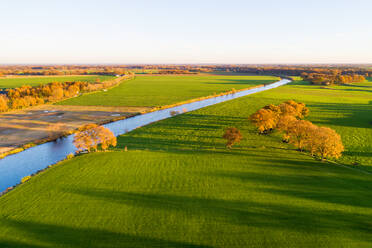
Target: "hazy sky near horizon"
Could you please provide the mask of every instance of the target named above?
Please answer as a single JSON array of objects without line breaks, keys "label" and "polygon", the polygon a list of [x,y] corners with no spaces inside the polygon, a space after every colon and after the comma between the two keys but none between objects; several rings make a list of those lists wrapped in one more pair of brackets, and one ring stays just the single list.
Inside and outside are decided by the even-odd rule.
[{"label": "hazy sky near horizon", "polygon": [[0,5],[0,64],[23,63],[39,64],[44,63],[121,63],[125,64],[136,63],[372,63],[372,0],[308,0],[304,1],[294,0],[233,0],[227,1],[213,0],[197,0],[177,1],[165,0],[151,1],[139,0],[133,1],[121,0],[1,0]]}]

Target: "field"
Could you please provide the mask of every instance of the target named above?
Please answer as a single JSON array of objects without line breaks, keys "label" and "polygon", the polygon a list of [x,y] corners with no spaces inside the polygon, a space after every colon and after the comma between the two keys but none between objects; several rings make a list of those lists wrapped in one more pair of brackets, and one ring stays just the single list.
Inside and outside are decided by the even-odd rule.
[{"label": "field", "polygon": [[[67,106],[45,105],[36,106],[36,107],[20,110],[0,114],[0,154],[11,150],[17,147],[33,142],[38,143],[36,142],[47,138],[52,134],[51,131],[56,128],[56,124],[63,124],[63,130],[59,131],[70,131],[76,129],[85,124],[96,122],[105,122],[110,120],[119,116],[131,116],[143,111],[147,111],[151,108],[141,107],[115,107],[83,106]],[[59,134],[57,129],[55,135]]]},{"label": "field", "polygon": [[172,104],[191,99],[231,90],[232,88],[239,89],[247,88],[255,85],[274,82],[278,80],[278,77],[262,76],[223,76],[199,75],[197,76],[140,76],[133,80],[124,83],[106,92],[101,92],[94,94],[74,98],[58,103],[64,105],[78,105],[101,106],[147,106],[152,107]]},{"label": "field", "polygon": [[1,77],[0,78],[0,89],[3,88],[14,88],[19,87],[23,85],[37,86],[37,85],[49,83],[54,82],[80,81],[95,82],[96,79],[99,78],[101,82],[109,80],[113,78],[113,76],[90,75],[85,75],[87,76],[21,76],[17,77],[17,76],[7,78]]},{"label": "field", "polygon": [[[255,85],[274,82],[279,78],[265,76],[261,77],[255,76],[215,76],[152,76],[140,77],[134,80],[126,81],[118,86],[106,91],[102,91],[95,93],[91,93],[78,97],[69,99],[52,106],[41,106],[29,110],[4,113],[0,114],[0,153],[7,152],[17,147],[31,142],[35,142],[48,136],[50,125],[57,123],[63,123],[67,128],[71,130],[89,122],[99,121],[108,121],[112,116],[118,114],[114,107],[119,107],[119,113],[126,115],[131,115],[135,112],[149,111],[153,106],[176,103],[183,100],[188,100],[222,91],[230,90],[235,87],[237,89],[245,88]],[[55,112],[53,113],[44,113],[45,110]],[[90,78],[95,81],[95,77],[85,77],[85,79]],[[23,78],[28,80],[31,78]]]},{"label": "field", "polygon": [[[372,136],[371,115],[372,83],[363,83],[352,86],[327,87],[311,86],[299,81],[290,85],[223,103],[152,124],[119,137],[119,146],[106,153],[96,153],[80,156],[65,162],[37,176],[0,199],[0,247],[244,247],[372,247],[372,241],[372,175],[365,172],[371,169],[371,154]],[[253,126],[248,123],[247,116],[267,104],[281,102],[290,99],[304,101],[310,108],[309,121],[334,128],[342,135],[346,149],[344,163],[358,161],[358,166],[344,166],[318,161],[282,142],[279,135],[258,135]],[[222,137],[224,127],[235,126],[242,130],[244,140],[231,150],[225,149]],[[128,152],[124,151],[123,146],[128,146]]]}]

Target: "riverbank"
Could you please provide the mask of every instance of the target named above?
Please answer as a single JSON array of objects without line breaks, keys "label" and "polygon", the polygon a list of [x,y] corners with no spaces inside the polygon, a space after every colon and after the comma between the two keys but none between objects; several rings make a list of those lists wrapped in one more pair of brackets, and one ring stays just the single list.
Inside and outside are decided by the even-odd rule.
[{"label": "riverbank", "polygon": [[[70,135],[62,139],[59,139],[55,142],[48,142],[25,150],[17,154],[10,156],[8,156],[0,160],[0,192],[18,183],[24,177],[32,174],[66,158],[67,155],[76,152],[76,148],[73,144],[73,135]],[[111,130],[117,136],[135,129],[142,126],[174,116],[173,113],[177,114],[191,111],[244,96],[270,89],[286,84],[290,81],[287,80],[282,80],[275,83],[262,87],[256,87],[246,90],[210,98],[179,105],[169,108],[137,115],[133,117],[105,124],[105,126]]]},{"label": "riverbank", "polygon": [[[258,135],[255,127],[247,121],[247,117],[265,105],[279,103],[289,99],[300,100],[311,106],[311,118],[318,119],[330,125],[338,123],[339,112],[334,110],[334,105],[325,105],[321,108],[309,100],[314,98],[322,102],[339,101],[342,107],[344,103],[334,91],[322,90],[317,91],[311,86],[294,83],[286,86],[219,104],[163,120],[125,134],[118,137],[118,146],[107,152],[90,153],[61,162],[31,179],[0,198],[0,234],[3,244],[53,247],[59,246],[78,247],[170,247],[245,247],[249,246],[306,247],[369,247],[371,243],[369,228],[371,224],[371,176],[356,171],[315,160],[311,157],[294,149],[293,145],[281,142],[281,137],[273,135]],[[236,126],[245,138],[231,149],[226,149],[222,131],[229,126]],[[141,123],[146,116],[152,121],[148,114],[117,122],[119,128],[127,128],[124,124],[128,121]],[[63,149],[58,145],[66,142],[59,142],[44,149],[52,152]],[[344,91],[344,95],[359,97],[353,92]],[[169,114],[170,110],[161,110],[155,114]],[[43,151],[31,150],[25,157]],[[24,165],[14,163],[14,168]]]},{"label": "riverbank", "polygon": [[[131,107],[85,106],[57,105],[43,105],[16,111],[0,114],[0,122],[3,118],[2,124],[0,124],[0,159],[13,154],[17,153],[34,146],[58,139],[67,135],[73,134],[79,127],[88,123],[95,123],[101,125],[135,116],[139,114],[143,114],[170,108],[189,103],[191,103],[244,91],[265,86],[262,84],[236,90],[232,89],[223,92],[179,102],[174,104],[165,105],[157,107]],[[51,134],[50,130],[54,126],[59,129]],[[129,77],[121,79],[121,82],[128,81]],[[92,95],[97,92],[84,93],[84,95]],[[119,83],[110,89],[117,87],[122,83]]]}]

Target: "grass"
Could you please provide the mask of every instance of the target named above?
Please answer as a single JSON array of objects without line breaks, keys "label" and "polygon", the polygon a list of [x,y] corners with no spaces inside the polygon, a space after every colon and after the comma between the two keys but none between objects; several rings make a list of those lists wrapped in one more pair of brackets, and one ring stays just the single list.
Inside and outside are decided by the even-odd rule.
[{"label": "grass", "polygon": [[115,77],[111,76],[91,75],[87,76],[55,76],[51,77],[49,76],[27,77],[21,76],[23,77],[4,78],[0,78],[0,88],[14,88],[19,87],[25,85],[35,86],[48,83],[55,82],[81,81],[94,82],[95,82],[98,77],[101,81],[106,81],[111,79]]},{"label": "grass", "polygon": [[[348,168],[318,161],[286,144],[281,143],[278,135],[259,135],[247,121],[247,116],[268,103],[277,103],[289,99],[302,100],[310,106],[311,113],[309,118],[316,123],[334,127],[341,133],[348,148],[358,146],[348,136],[353,129],[363,130],[368,127],[363,116],[370,107],[369,83],[354,86],[323,89],[300,82],[291,85],[227,102],[158,122],[118,137],[118,147],[106,153],[95,153],[76,157],[40,174],[0,199],[0,247],[327,247],[372,247],[372,195],[371,191],[372,175]],[[240,128],[244,137],[242,142],[231,150],[224,149],[223,128],[233,126]],[[361,131],[360,139],[368,141],[367,132]],[[364,92],[355,92],[347,89],[360,89]],[[123,146],[128,146],[129,151],[124,152]],[[342,118],[354,118],[350,122]]]},{"label": "grass", "polygon": [[202,76],[150,76],[138,77],[134,80],[125,82],[118,86],[105,92],[101,92],[94,94],[85,95],[80,97],[69,99],[57,104],[68,105],[113,106],[159,106],[171,104],[191,99],[231,90],[234,87],[236,90],[250,87],[255,85],[273,82],[277,80],[277,77],[265,76]]}]

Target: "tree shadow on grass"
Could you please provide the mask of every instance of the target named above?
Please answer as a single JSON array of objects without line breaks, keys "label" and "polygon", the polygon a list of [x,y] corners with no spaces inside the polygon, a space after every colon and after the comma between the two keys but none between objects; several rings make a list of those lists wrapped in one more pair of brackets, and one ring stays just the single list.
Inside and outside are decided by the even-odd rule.
[{"label": "tree shadow on grass", "polygon": [[138,131],[136,130],[130,133],[118,137],[118,146],[122,147],[126,146],[135,149],[164,150],[174,151],[196,149],[208,149],[218,147],[222,148],[222,143],[221,142],[223,131],[227,126],[239,126],[242,122],[246,121],[246,118],[214,115],[209,115],[187,114],[187,116],[178,116],[174,117],[170,120],[163,120],[165,121],[155,123]]},{"label": "tree shadow on grass", "polygon": [[370,191],[372,180],[365,179],[346,176],[340,177],[336,175],[332,177],[312,174],[308,175],[288,175],[282,174],[278,175],[253,172],[246,173],[242,172],[237,173],[233,172],[214,173],[216,176],[236,179],[243,182],[254,182],[265,186],[265,188],[260,190],[271,193],[288,195],[299,198],[304,198],[321,202],[340,204],[350,206],[372,208],[372,192]]},{"label": "tree shadow on grass", "polygon": [[[300,207],[288,204],[278,203],[274,201],[270,203],[262,203],[244,200],[240,201],[232,200],[213,199],[185,196],[117,191],[89,189],[80,189],[67,192],[86,196],[142,208],[158,209],[166,211],[180,211],[185,213],[190,217],[195,215],[203,218],[212,219],[221,225],[228,223],[250,227],[267,228],[281,231],[286,230],[307,233],[331,235],[338,231],[343,231],[347,237],[354,239],[356,237],[364,241],[372,241],[372,226],[371,215],[365,214],[354,214],[347,211],[331,211],[319,209],[315,210],[306,206]],[[358,232],[356,236],[354,232]]]},{"label": "tree shadow on grass", "polygon": [[36,222],[10,219],[1,219],[1,222],[12,228],[16,229],[18,234],[20,233],[37,241],[43,243],[43,245],[37,245],[25,244],[17,241],[0,239],[0,247],[3,248],[27,247],[25,248],[42,247],[83,247],[91,248],[120,247],[172,247],[191,248],[202,247],[207,248],[211,246],[198,245],[184,242],[173,241],[127,234],[114,232],[92,228],[84,228],[70,227],[53,224],[40,223]]},{"label": "tree shadow on grass", "polygon": [[333,103],[326,103],[322,104],[318,103],[316,104],[312,103],[307,106],[313,108],[322,113],[330,112],[331,114],[336,113],[342,113],[342,117],[338,117],[334,118],[327,116],[323,118],[318,121],[314,121],[314,124],[327,124],[339,126],[355,127],[366,128],[370,128],[372,127],[371,123],[372,119],[372,104],[351,104],[341,103],[337,104]]}]

